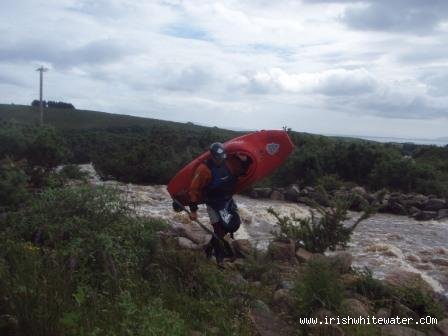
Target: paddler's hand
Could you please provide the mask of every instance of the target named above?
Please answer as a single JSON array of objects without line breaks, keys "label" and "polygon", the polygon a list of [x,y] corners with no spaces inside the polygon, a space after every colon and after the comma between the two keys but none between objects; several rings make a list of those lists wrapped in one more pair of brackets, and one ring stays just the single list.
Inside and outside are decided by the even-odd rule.
[{"label": "paddler's hand", "polygon": [[190,220],[195,221],[198,219],[198,216],[196,211],[192,212],[190,212],[189,216]]}]

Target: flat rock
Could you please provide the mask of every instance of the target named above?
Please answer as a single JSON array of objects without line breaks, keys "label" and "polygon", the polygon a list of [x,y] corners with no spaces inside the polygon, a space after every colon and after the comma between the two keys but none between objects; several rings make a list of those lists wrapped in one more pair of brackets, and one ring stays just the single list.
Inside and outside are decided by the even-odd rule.
[{"label": "flat rock", "polygon": [[305,263],[306,262],[310,261],[314,256],[314,254],[310,252],[303,248],[298,248],[295,253],[295,255],[299,262]]},{"label": "flat rock", "polygon": [[249,316],[255,329],[260,336],[288,336],[294,334],[294,330],[283,321],[281,320],[271,311],[267,305],[260,301],[259,301],[250,309]]},{"label": "flat rock", "polygon": [[358,316],[366,317],[370,315],[369,310],[369,309],[365,304],[358,300],[356,299],[350,298],[342,301],[342,305],[346,310],[350,316],[355,317],[360,317]]}]

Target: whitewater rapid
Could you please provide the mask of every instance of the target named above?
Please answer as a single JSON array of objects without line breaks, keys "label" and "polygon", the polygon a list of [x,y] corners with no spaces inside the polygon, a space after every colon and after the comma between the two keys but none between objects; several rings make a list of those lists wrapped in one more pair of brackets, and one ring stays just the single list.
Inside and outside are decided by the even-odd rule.
[{"label": "whitewater rapid", "polygon": [[[368,267],[376,278],[384,278],[389,272],[400,269],[421,274],[422,278],[431,285],[434,290],[448,297],[448,220],[419,222],[407,217],[387,214],[377,214],[372,217],[360,223],[356,229],[349,244],[347,251],[353,255],[354,261],[353,265],[360,268]],[[237,195],[235,199],[238,205],[243,224],[234,236],[238,239],[248,239],[259,248],[264,249],[273,237],[271,232],[275,229],[276,219],[266,211],[270,206],[282,215],[290,215],[294,213],[297,217],[310,216],[309,207],[290,202],[254,199]],[[102,181],[98,178],[90,165],[83,165],[82,169],[90,172],[92,184],[105,185],[119,189],[122,194],[138,215],[163,219],[173,223],[181,223],[200,231],[198,226],[190,222],[185,213],[175,213],[172,209],[171,200],[165,186],[161,185],[146,186],[122,183],[114,181]],[[204,223],[208,223],[208,217],[204,206],[200,206],[198,214],[200,220]],[[358,217],[360,213],[351,212],[347,225]]]}]

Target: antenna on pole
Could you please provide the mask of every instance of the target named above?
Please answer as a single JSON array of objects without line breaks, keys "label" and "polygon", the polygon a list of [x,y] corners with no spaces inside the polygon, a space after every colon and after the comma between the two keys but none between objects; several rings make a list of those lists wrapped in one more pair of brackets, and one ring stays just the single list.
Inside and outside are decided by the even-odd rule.
[{"label": "antenna on pole", "polygon": [[47,72],[49,69],[42,66],[39,68],[35,70],[39,72],[40,72],[40,91],[39,89],[40,97],[40,102],[39,106],[40,110],[40,124],[42,127],[43,123],[43,72]]}]

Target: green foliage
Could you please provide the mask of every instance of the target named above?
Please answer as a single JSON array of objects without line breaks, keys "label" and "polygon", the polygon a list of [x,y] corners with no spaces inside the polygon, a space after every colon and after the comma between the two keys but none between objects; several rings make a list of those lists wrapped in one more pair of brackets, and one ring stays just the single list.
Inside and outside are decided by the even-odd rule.
[{"label": "green foliage", "polygon": [[297,311],[299,316],[309,317],[319,309],[324,308],[332,311],[336,311],[339,309],[343,296],[343,289],[339,281],[337,272],[333,270],[329,263],[322,259],[311,260],[307,265],[303,276],[298,279],[295,286],[294,291],[295,298],[297,302]]},{"label": "green foliage", "polygon": [[333,174],[329,175],[324,175],[320,177],[317,181],[317,184],[322,187],[328,192],[333,191],[339,189],[343,186],[343,182],[339,179],[337,175]]},{"label": "green foliage", "polygon": [[[182,166],[207,149],[210,143],[217,141],[224,142],[242,133],[201,126],[128,116],[89,111],[48,108],[44,120],[58,129],[58,139],[46,128],[41,130],[15,123],[4,123],[0,127],[0,140],[4,145],[0,151],[0,159],[4,154],[18,159],[30,156],[30,166],[40,166],[46,169],[64,161],[78,163],[93,162],[103,177],[138,183],[166,183]],[[381,144],[369,141],[320,136],[293,132],[286,127],[296,149],[283,165],[258,185],[280,187],[295,183],[301,185],[321,185],[330,191],[339,186],[340,182],[357,184],[375,190],[383,188],[396,191],[436,194],[445,198],[448,194],[448,146],[442,147],[405,144]],[[0,105],[0,116],[7,120],[14,118],[25,124],[32,124],[37,115],[32,107]],[[66,157],[58,148],[58,144],[62,143],[59,134],[73,155]],[[43,156],[28,150],[33,142]]]},{"label": "green foliage", "polygon": [[68,165],[63,166],[59,173],[62,177],[66,179],[85,180],[88,176],[89,175],[87,172],[83,172],[77,165],[70,164]]},{"label": "green foliage", "polygon": [[365,269],[357,270],[356,272],[358,279],[354,285],[354,290],[358,293],[367,298],[377,306],[377,308],[384,307],[385,304],[389,305],[392,295],[392,291],[390,287],[386,285],[383,281],[373,278],[372,272],[367,268],[363,268]]},{"label": "green foliage", "polygon": [[23,170],[19,166],[18,164],[10,159],[5,159],[0,161],[0,207],[15,208],[19,205],[26,200],[28,194],[27,187],[27,177]]},{"label": "green foliage", "polygon": [[267,211],[277,219],[278,232],[273,232],[277,239],[283,240],[292,239],[295,241],[297,246],[303,246],[307,251],[321,253],[327,250],[335,250],[337,246],[345,247],[349,241],[352,233],[359,223],[369,217],[372,213],[372,209],[367,209],[357,221],[351,226],[344,226],[344,221],[348,219],[349,202],[341,200],[337,200],[328,209],[315,204],[316,214],[313,210],[310,217],[298,218],[293,213],[292,217],[279,215],[274,209],[270,208]]},{"label": "green foliage", "polygon": [[76,187],[47,189],[29,200],[27,207],[6,216],[0,228],[2,247],[0,251],[0,312],[17,317],[22,334],[29,335],[185,335],[194,330],[205,331],[216,327],[221,335],[250,335],[251,329],[247,316],[247,295],[240,295],[246,289],[232,284],[225,275],[207,262],[197,253],[179,251],[167,240],[161,249],[158,231],[165,227],[164,222],[133,217],[117,192],[110,189],[84,185]]},{"label": "green foliage", "polygon": [[26,157],[30,165],[42,167],[48,169],[55,167],[65,162],[68,158],[68,151],[64,144],[63,138],[58,134],[54,128],[48,127],[41,127],[36,129],[35,130],[35,135],[32,141],[29,145],[26,152]]},{"label": "green foliage", "polygon": [[429,293],[426,293],[422,290],[417,288],[397,287],[393,287],[393,293],[394,297],[401,303],[408,307],[415,312],[421,317],[431,316],[441,320],[444,315],[442,306],[436,301],[431,297]]}]

